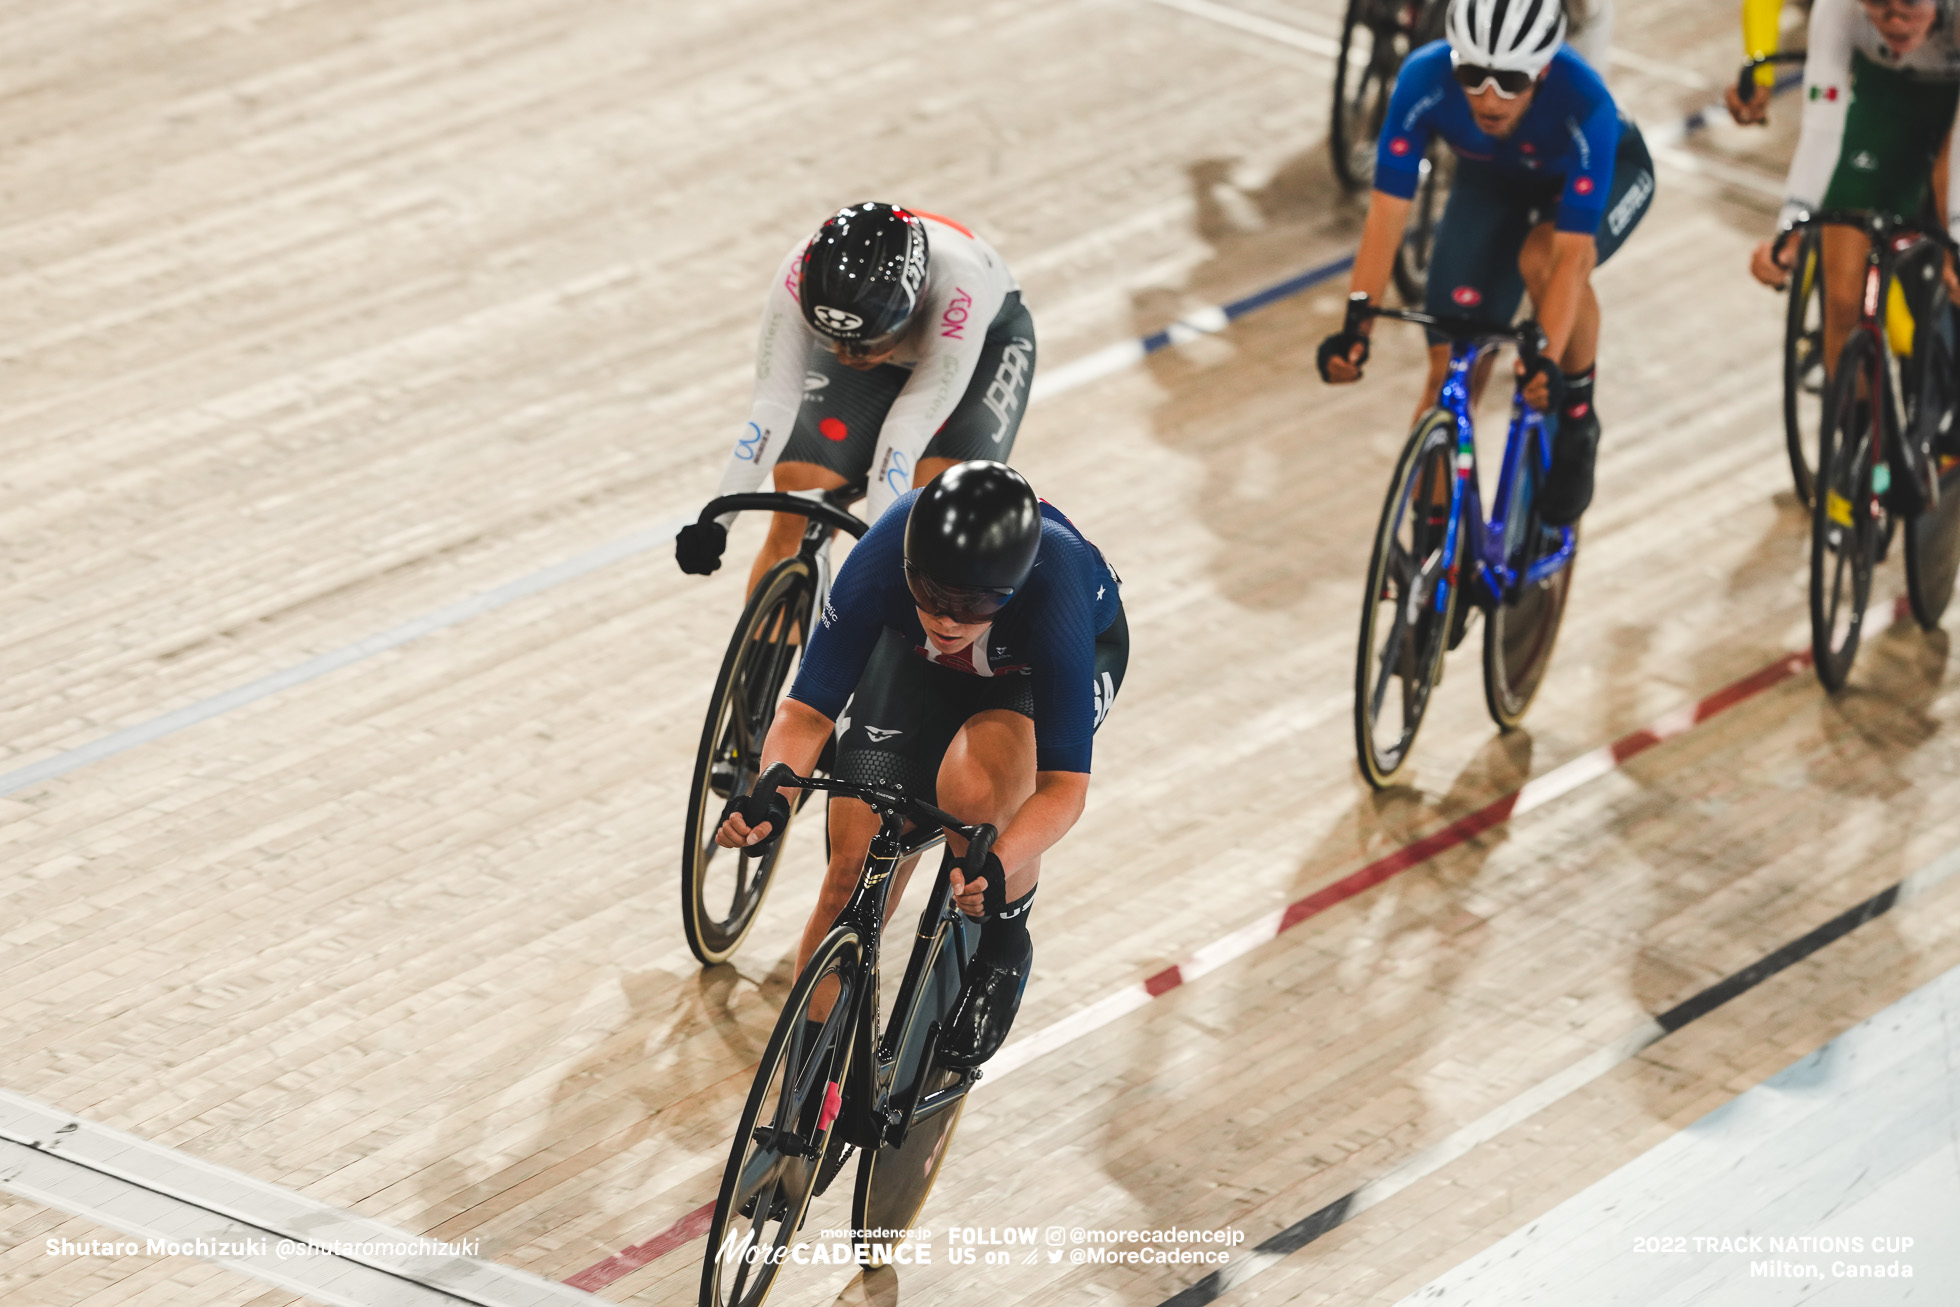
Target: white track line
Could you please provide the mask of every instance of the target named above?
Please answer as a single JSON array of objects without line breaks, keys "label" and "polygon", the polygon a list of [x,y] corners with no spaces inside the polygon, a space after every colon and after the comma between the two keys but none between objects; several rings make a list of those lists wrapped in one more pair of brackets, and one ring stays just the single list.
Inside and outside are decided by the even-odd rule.
[{"label": "white track line", "polygon": [[91,1220],[142,1239],[190,1243],[192,1254],[336,1307],[577,1307],[601,1300],[565,1285],[481,1258],[434,1251],[420,1256],[400,1249],[432,1242],[165,1146],[78,1118],[17,1094],[0,1089],[0,1187],[32,1201]]},{"label": "white track line", "polygon": [[1338,58],[1340,53],[1339,42],[1297,28],[1207,0],[1150,0],[1156,4],[1298,49],[1329,58]]},{"label": "white track line", "polygon": [[26,766],[0,774],[0,796],[7,795],[185,729],[491,611],[654,548],[671,539],[690,516],[673,519],[445,607],[333,651]]}]

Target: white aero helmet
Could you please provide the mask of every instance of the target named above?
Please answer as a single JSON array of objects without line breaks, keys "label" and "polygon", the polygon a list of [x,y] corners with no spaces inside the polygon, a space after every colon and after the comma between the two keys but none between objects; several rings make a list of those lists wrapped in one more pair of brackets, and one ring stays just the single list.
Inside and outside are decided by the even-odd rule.
[{"label": "white aero helmet", "polygon": [[1551,60],[1565,36],[1566,21],[1561,0],[1450,0],[1447,18],[1447,37],[1458,62],[1501,71],[1514,71],[1536,76]]}]

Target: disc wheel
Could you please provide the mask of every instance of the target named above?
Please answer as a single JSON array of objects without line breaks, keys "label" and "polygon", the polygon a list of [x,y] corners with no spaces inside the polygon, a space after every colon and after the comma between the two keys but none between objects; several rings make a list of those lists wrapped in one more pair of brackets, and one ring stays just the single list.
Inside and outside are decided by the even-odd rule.
[{"label": "disc wheel", "polygon": [[785,560],[767,572],[744,608],[721,664],[701,737],[685,822],[681,885],[684,930],[690,949],[704,965],[726,961],[752,926],[786,842],[779,837],[759,856],[719,847],[713,840],[727,798],[750,790],[759,772],[763,743],[785,685],[803,646],[814,584],[812,567],[799,557]]},{"label": "disc wheel", "polygon": [[[855,930],[841,926],[831,931],[798,979],[771,1035],[740,1119],[712,1216],[700,1288],[699,1307],[758,1307],[767,1296],[806,1209],[835,1123],[852,1056],[852,1014],[863,978],[861,941]],[[807,1028],[820,984],[835,994],[819,1029]]]},{"label": "disc wheel", "polygon": [[1819,679],[1833,692],[1844,686],[1857,651],[1873,573],[1885,532],[1884,511],[1873,488],[1873,454],[1882,417],[1884,360],[1871,331],[1861,328],[1848,337],[1826,396],[1820,440],[1816,502],[1813,507],[1810,594],[1813,657]]},{"label": "disc wheel", "polygon": [[[1505,515],[1507,563],[1518,579],[1487,615],[1484,633],[1483,664],[1486,707],[1495,724],[1506,731],[1520,724],[1549,667],[1576,566],[1577,527],[1549,528],[1540,521],[1535,500],[1548,458],[1535,439],[1522,462]],[[1536,580],[1528,579],[1532,568],[1561,550],[1568,531],[1572,534],[1573,552],[1562,566]]]},{"label": "disc wheel", "polygon": [[1783,411],[1787,450],[1798,500],[1808,508],[1813,504],[1825,382],[1822,337],[1822,280],[1819,262],[1820,239],[1815,227],[1806,227],[1799,240],[1788,291],[1783,366]]},{"label": "disc wheel", "polygon": [[[1929,632],[1940,625],[1940,617],[1954,597],[1954,578],[1960,575],[1960,459],[1940,453],[1940,446],[1952,447],[1952,425],[1959,420],[1952,392],[1952,363],[1939,331],[1924,331],[1911,370],[1917,384],[1917,427],[1932,434],[1924,450],[1939,483],[1934,506],[1915,513],[1905,532],[1905,593],[1913,606],[1913,617]],[[1949,311],[1940,297],[1924,319],[1930,322]]]},{"label": "disc wheel", "polygon": [[1401,456],[1384,503],[1373,548],[1362,610],[1356,672],[1355,722],[1357,754],[1363,774],[1375,788],[1387,787],[1407,756],[1426,709],[1460,600],[1460,584],[1450,584],[1439,607],[1438,582],[1455,579],[1455,559],[1445,557],[1453,498],[1456,421],[1450,413],[1434,409],[1419,421]]},{"label": "disc wheel", "polygon": [[[1488,614],[1485,624],[1483,657],[1486,706],[1493,720],[1505,731],[1516,727],[1523,718],[1549,667],[1576,565],[1577,527],[1573,526],[1574,555],[1555,572],[1534,582],[1523,581]],[[1529,533],[1537,545],[1527,554],[1515,555],[1512,564],[1522,577],[1531,562],[1555,552],[1562,546],[1562,531],[1533,523]]]},{"label": "disc wheel", "polygon": [[[854,1223],[858,1230],[913,1229],[943,1164],[966,1100],[964,1094],[928,1116],[915,1116],[902,1144],[868,1149],[860,1165],[854,1197]],[[952,950],[970,962],[979,937],[977,930],[957,921],[944,924],[936,938],[919,938],[914,948],[930,950],[930,965],[908,1021],[901,1021],[903,1032],[894,1081],[899,1085],[919,1084],[921,1097],[953,1087],[962,1077],[930,1060],[929,1050],[936,1045],[936,1033],[956,1004],[964,971]]]},{"label": "disc wheel", "polygon": [[[853,1208],[855,1229],[862,1231],[913,1229],[945,1160],[967,1097],[961,1095],[929,1117],[915,1118],[901,1146],[867,1150],[859,1168]],[[958,1084],[958,1074],[936,1065],[929,1070],[926,1083],[928,1093]],[[899,1239],[877,1240],[896,1244]]]},{"label": "disc wheel", "polygon": [[1352,191],[1364,190],[1373,179],[1375,148],[1398,71],[1411,46],[1421,0],[1349,0],[1344,18],[1335,74],[1329,140],[1334,172],[1341,185]]}]

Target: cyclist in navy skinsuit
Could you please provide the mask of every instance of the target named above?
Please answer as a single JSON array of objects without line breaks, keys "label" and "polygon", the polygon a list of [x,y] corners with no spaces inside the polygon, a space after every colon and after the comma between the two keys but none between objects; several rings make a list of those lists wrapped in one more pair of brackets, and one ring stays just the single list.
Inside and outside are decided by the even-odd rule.
[{"label": "cyclist in navy skinsuit", "polygon": [[[1026,922],[1043,854],[1074,825],[1086,801],[1094,734],[1114,699],[1127,663],[1128,636],[1116,574],[1065,516],[1036,498],[1021,475],[995,461],[956,464],[925,488],[899,497],[848,554],[797,677],[763,745],[762,766],[781,761],[807,775],[834,727],[839,735],[835,775],[862,784],[899,784],[971,824],[992,823],[1001,831],[982,876],[955,888],[962,910],[985,919],[975,963],[940,1048],[949,1066],[977,1066],[997,1050],[1014,1016],[1032,959]],[[837,799],[829,807],[831,866],[799,949],[799,970],[825,937],[856,884],[877,819],[860,800]],[[773,838],[788,810],[780,796],[772,816],[736,798],[716,838],[724,847],[754,847]]]},{"label": "cyclist in navy skinsuit", "polygon": [[[1591,403],[1600,312],[1589,282],[1592,270],[1612,256],[1644,214],[1655,191],[1651,159],[1636,126],[1621,114],[1598,73],[1562,42],[1566,24],[1557,0],[1451,0],[1445,39],[1414,52],[1402,65],[1379,140],[1374,192],[1350,287],[1377,302],[1385,289],[1430,138],[1439,135],[1459,156],[1447,206],[1436,232],[1425,297],[1427,312],[1510,323],[1527,289],[1548,342],[1542,376],[1532,376],[1526,393],[1535,407],[1558,410],[1552,467],[1538,502],[1548,524],[1574,522],[1589,504],[1599,425]],[[1317,360],[1323,380],[1340,384],[1358,379],[1367,355],[1366,327],[1357,337],[1338,332],[1322,343]],[[1430,372],[1421,403],[1426,410],[1447,374],[1448,344],[1432,331]]]}]

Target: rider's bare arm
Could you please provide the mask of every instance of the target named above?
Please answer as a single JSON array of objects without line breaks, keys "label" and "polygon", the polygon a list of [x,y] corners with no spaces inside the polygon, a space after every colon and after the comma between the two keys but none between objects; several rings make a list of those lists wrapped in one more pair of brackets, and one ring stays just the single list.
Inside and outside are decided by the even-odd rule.
[{"label": "rider's bare arm", "polygon": [[[1350,278],[1350,292],[1366,294],[1372,303],[1380,303],[1386,291],[1412,202],[1377,189],[1371,193],[1369,210]],[[1364,348],[1358,345],[1350,351],[1348,359],[1330,359],[1327,378],[1334,383],[1352,382],[1360,376],[1359,360]],[[1371,320],[1360,325],[1361,334],[1371,334],[1373,324]]]},{"label": "rider's bare arm", "polygon": [[[1037,772],[1035,789],[996,841],[993,851],[1007,872],[1006,900],[1011,902],[1032,889],[1039,872],[1033,862],[1065,836],[1084,812],[1090,777],[1087,773],[1056,771]],[[963,910],[974,916],[983,912],[980,888],[985,878],[980,878],[965,886],[956,879],[955,892]]]}]

